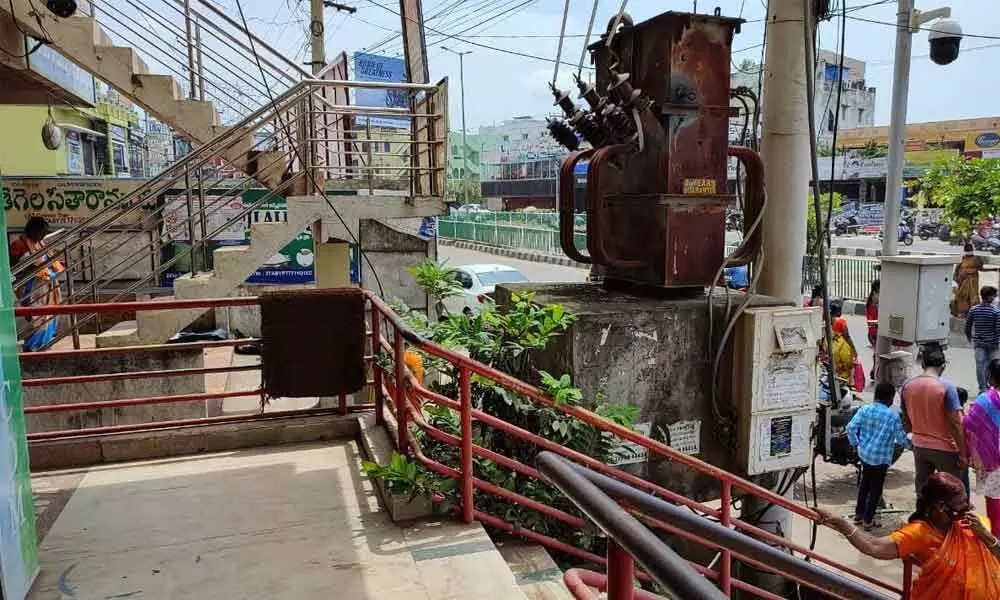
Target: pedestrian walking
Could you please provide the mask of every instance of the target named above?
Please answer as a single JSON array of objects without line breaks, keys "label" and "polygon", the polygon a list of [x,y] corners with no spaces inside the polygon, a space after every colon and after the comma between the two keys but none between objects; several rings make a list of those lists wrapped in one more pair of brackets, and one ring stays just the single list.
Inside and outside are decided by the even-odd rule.
[{"label": "pedestrian walking", "polygon": [[963,425],[973,467],[976,473],[977,492],[985,496],[987,515],[990,521],[991,532],[995,535],[1000,535],[1000,393],[997,389],[1000,385],[1000,360],[992,360],[988,366],[988,379],[990,388],[979,395],[970,407],[963,419]]},{"label": "pedestrian walking", "polygon": [[956,386],[942,377],[946,363],[944,351],[939,344],[926,344],[921,354],[922,373],[906,382],[900,391],[901,409],[904,427],[911,432],[915,465],[915,487],[918,495],[929,477],[936,471],[943,471],[960,479],[967,466],[967,454],[962,422],[961,406]]},{"label": "pedestrian walking", "polygon": [[990,361],[1000,357],[1000,309],[994,304],[998,291],[996,287],[990,286],[983,286],[980,291],[980,303],[972,307],[966,316],[965,325],[965,334],[968,341],[974,346],[977,380],[980,394],[988,389],[987,375],[987,367]]},{"label": "pedestrian walking", "polygon": [[889,383],[880,383],[875,386],[874,401],[861,407],[851,419],[846,428],[849,441],[856,448],[862,464],[861,476],[853,521],[868,531],[881,527],[880,523],[875,520],[875,513],[882,495],[887,471],[894,458],[896,446],[913,447],[903,428],[900,416],[891,409],[895,394],[895,387]]},{"label": "pedestrian walking", "polygon": [[875,366],[878,362],[876,354],[877,350],[878,325],[879,317],[880,279],[876,278],[871,283],[870,290],[866,302],[866,316],[868,340],[869,344],[873,349],[873,366],[869,374],[870,380],[875,381]]}]

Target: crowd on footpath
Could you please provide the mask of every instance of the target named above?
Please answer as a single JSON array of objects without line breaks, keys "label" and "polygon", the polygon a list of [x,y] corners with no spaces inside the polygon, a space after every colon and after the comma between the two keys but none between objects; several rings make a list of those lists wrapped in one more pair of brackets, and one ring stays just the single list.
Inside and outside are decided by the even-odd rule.
[{"label": "crowd on footpath", "polygon": [[[941,344],[924,344],[919,350],[920,374],[907,380],[898,390],[891,382],[875,384],[874,399],[857,410],[846,427],[847,437],[860,458],[861,472],[854,514],[843,517],[817,507],[821,523],[839,532],[858,551],[873,558],[910,560],[919,569],[910,597],[914,600],[983,600],[1000,598],[1000,309],[997,305],[998,290],[991,285],[978,289],[978,302],[965,309],[965,334],[975,352],[978,393],[971,403],[967,392],[944,378],[948,358]],[[888,469],[895,460],[899,446],[913,451],[916,508],[904,526],[883,535],[876,515]],[[835,339],[830,352],[838,378],[863,387],[865,374],[858,372],[857,351],[839,305],[833,302],[829,315]],[[868,302],[869,340],[874,347],[876,340],[879,281],[874,281]],[[974,475],[977,492],[985,497],[985,517],[977,515],[971,502],[970,469]],[[899,411],[892,409],[898,391]],[[964,295],[967,283],[955,289]]]}]

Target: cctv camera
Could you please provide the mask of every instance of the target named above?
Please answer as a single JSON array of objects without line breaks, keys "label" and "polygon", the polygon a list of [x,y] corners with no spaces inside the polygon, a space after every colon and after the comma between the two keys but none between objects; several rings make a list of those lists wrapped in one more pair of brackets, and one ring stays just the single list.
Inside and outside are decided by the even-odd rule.
[{"label": "cctv camera", "polygon": [[962,33],[961,27],[957,21],[949,20],[943,20],[932,23],[929,27],[930,31],[928,36],[930,47],[930,58],[939,65],[948,65],[958,57]]}]

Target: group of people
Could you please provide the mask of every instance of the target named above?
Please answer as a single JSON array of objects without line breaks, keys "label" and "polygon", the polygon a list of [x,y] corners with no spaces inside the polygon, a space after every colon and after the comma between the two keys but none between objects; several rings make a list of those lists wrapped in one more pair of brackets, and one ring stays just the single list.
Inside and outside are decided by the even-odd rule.
[{"label": "group of people", "polygon": [[[888,382],[875,386],[875,401],[858,409],[847,426],[848,439],[856,448],[863,467],[853,519],[836,516],[823,509],[817,509],[823,523],[841,533],[856,549],[873,558],[912,560],[920,569],[910,597],[914,600],[948,599],[973,600],[1000,598],[1000,359],[994,358],[984,365],[985,380],[977,398],[966,408],[968,394],[942,377],[947,363],[943,348],[931,343],[921,350],[922,373],[906,382],[899,390],[900,412],[892,410],[897,389]],[[900,446],[913,450],[915,466],[916,509],[904,526],[885,535],[877,535],[876,509],[881,498],[886,474]],[[975,471],[977,491],[986,497],[986,519],[976,516],[970,501],[969,467]],[[976,316],[967,334],[973,340],[987,321]],[[994,288],[982,289],[982,305],[990,304],[997,294]],[[990,314],[992,326],[1000,327],[1000,310]]]}]

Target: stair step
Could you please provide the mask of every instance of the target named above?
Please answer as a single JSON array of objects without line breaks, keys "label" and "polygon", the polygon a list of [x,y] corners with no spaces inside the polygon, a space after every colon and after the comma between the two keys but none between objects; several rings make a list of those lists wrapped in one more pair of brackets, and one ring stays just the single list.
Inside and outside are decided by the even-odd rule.
[{"label": "stair step", "polygon": [[95,47],[95,52],[98,59],[103,61],[114,61],[126,67],[132,75],[146,73],[146,66],[139,58],[134,49],[130,47],[110,46],[99,45]]},{"label": "stair step", "polygon": [[529,600],[573,600],[573,596],[563,583],[563,573],[544,547],[516,539],[512,539],[497,544],[500,553],[513,573],[520,588]]},{"label": "stair step", "polygon": [[155,74],[136,74],[133,78],[136,85],[144,89],[147,93],[162,96],[176,100],[183,98],[183,92],[179,84],[172,76]]},{"label": "stair step", "polygon": [[135,345],[139,344],[138,324],[135,320],[120,322],[104,332],[98,334],[95,339],[96,348],[119,347]]}]

